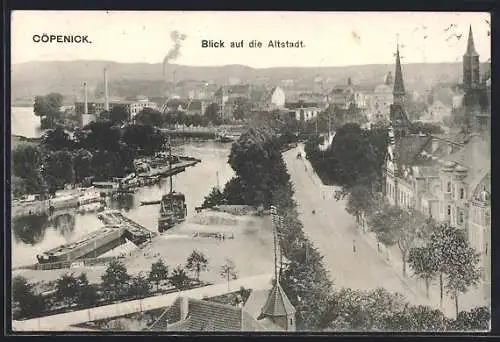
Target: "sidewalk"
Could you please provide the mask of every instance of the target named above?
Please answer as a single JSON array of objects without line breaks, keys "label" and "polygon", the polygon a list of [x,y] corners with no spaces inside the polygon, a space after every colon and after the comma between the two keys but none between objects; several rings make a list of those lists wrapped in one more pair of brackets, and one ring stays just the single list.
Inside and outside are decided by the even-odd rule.
[{"label": "sidewalk", "polygon": [[[440,308],[439,297],[439,280],[432,282],[429,289],[429,300],[426,296],[425,282],[412,276],[412,272],[409,266],[406,267],[407,276],[403,277],[402,270],[403,264],[400,250],[396,245],[391,247],[387,248],[382,244],[377,245],[377,240],[374,233],[353,226],[353,229],[358,229],[359,235],[375,250],[382,260],[394,269],[395,273],[403,285],[421,298],[425,298],[429,305],[442,310],[445,315],[449,317],[455,317],[456,313],[454,300],[443,291],[443,307]],[[490,307],[491,300],[485,300],[485,295],[486,289],[480,284],[477,289],[472,287],[467,293],[459,295],[459,310],[469,310],[472,308],[485,305]],[[321,191],[323,197],[327,199],[332,199],[336,190],[340,190],[337,186],[332,186],[324,185],[318,176],[314,171],[310,163],[307,159],[303,159],[304,165],[311,180]]]},{"label": "sidewalk", "polygon": [[[23,321],[12,321],[13,331],[75,331],[79,329],[71,326],[77,324],[91,321],[116,317],[138,312],[166,307],[172,304],[175,300],[181,294],[190,298],[199,299],[206,297],[212,297],[222,295],[228,292],[228,286],[226,282],[217,284],[193,289],[178,293],[174,293],[114,304],[82,310],[55,315],[42,317]],[[267,289],[271,287],[272,274],[265,274],[258,276],[250,277],[234,280],[230,282],[230,291],[238,290],[242,286],[256,290]]]}]

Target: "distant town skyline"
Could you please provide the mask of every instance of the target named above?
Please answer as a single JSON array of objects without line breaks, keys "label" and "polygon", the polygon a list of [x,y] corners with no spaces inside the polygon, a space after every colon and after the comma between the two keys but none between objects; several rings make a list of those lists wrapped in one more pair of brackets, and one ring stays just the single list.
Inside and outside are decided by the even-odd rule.
[{"label": "distant town skyline", "polygon": [[[212,66],[238,64],[256,68],[279,67],[328,67],[370,64],[393,64],[397,41],[399,41],[403,64],[418,63],[460,62],[465,51],[469,26],[473,29],[475,47],[482,63],[490,58],[491,40],[488,33],[490,13],[428,12],[204,12],[185,12],[47,11],[16,11],[12,13],[11,60],[13,64],[36,61],[103,60],[121,63],[160,63],[173,47],[171,32],[177,31],[187,37],[181,41],[178,58],[169,61],[174,64],[194,66]],[[87,35],[92,44],[58,43],[35,43],[32,36],[45,34],[52,35]],[[274,48],[266,47],[269,41],[303,41],[305,48]],[[203,39],[227,42],[225,48],[201,48]],[[261,48],[251,48],[246,45],[252,40],[260,41],[265,45]],[[245,44],[243,48],[229,48],[228,43],[243,40]]]}]

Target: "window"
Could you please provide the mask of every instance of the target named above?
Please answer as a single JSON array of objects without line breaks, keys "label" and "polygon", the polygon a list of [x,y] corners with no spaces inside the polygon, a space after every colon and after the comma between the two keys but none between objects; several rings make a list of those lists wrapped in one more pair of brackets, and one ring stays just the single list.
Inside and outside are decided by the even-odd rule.
[{"label": "window", "polygon": [[293,320],[294,319],[290,318],[290,325],[293,325]]},{"label": "window", "polygon": [[460,199],[464,199],[465,195],[465,193],[464,188],[460,188]]},{"label": "window", "polygon": [[451,183],[449,180],[447,183],[447,192],[450,193],[451,193]]},{"label": "window", "polygon": [[447,215],[450,216],[451,216],[451,205],[448,205],[447,208]]},{"label": "window", "polygon": [[464,222],[464,214],[463,210],[460,210],[459,213],[458,222],[459,224],[463,224]]}]

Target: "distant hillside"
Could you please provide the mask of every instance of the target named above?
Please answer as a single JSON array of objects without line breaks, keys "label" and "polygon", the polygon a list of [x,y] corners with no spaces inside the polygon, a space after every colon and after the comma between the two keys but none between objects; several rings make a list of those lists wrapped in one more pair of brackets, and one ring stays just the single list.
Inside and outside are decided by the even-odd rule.
[{"label": "distant hillside", "polygon": [[[120,81],[137,81],[142,84],[150,82],[157,83],[163,79],[162,72],[162,64],[131,63],[127,64],[104,61],[81,61],[57,62],[31,62],[19,64],[12,66],[12,102],[25,100],[37,95],[43,95],[50,92],[59,92],[68,97],[73,97],[81,93],[82,82],[87,81],[90,89],[95,88],[102,83],[103,69],[107,65],[110,83]],[[349,76],[355,84],[381,84],[384,75],[389,71],[393,71],[395,65],[370,65],[335,67],[283,67],[258,69],[240,65],[212,66],[201,67],[178,65],[174,64],[169,67],[169,76],[167,80],[171,81],[174,74],[177,81],[185,79],[211,81],[217,83],[225,82],[231,77],[238,77],[242,82],[260,84],[266,83],[274,85],[285,79],[294,79],[305,85],[312,85],[315,77],[319,76],[330,79],[332,84],[344,84]],[[403,70],[406,84],[408,89],[421,91],[439,82],[457,82],[462,68],[460,63],[435,63],[431,64],[403,64]],[[150,96],[154,94],[143,94]]]}]

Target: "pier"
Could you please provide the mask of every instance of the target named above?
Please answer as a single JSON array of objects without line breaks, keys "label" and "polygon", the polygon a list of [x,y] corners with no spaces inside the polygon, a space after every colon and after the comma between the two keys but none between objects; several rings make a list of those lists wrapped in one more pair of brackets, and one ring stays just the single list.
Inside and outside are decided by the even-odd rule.
[{"label": "pier", "polygon": [[124,236],[133,243],[138,246],[149,240],[158,234],[149,230],[143,226],[125,216],[121,212],[114,210],[108,210],[98,215],[98,217],[104,224],[109,225],[118,225],[124,228]]},{"label": "pier", "polygon": [[150,169],[152,170],[136,173],[140,177],[149,177],[160,176],[165,177],[172,176],[179,173],[184,171],[188,167],[194,166],[202,161],[199,159],[188,157],[178,157],[181,161],[171,166],[167,165]]}]

